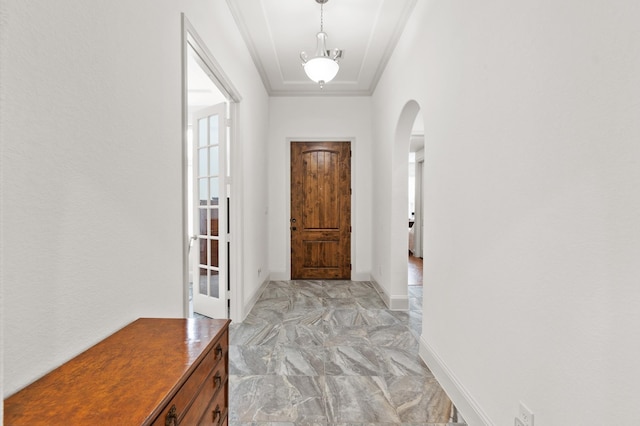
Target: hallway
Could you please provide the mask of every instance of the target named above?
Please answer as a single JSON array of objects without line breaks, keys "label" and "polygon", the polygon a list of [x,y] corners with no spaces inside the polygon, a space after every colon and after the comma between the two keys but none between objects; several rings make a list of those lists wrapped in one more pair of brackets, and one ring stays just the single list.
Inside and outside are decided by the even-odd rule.
[{"label": "hallway", "polygon": [[422,321],[422,287],[410,286],[411,309],[407,312],[388,310],[371,283],[348,281],[278,281],[269,283],[244,323],[231,323],[229,357],[230,361],[229,400],[231,425],[355,424],[456,425],[457,413],[451,402],[429,370],[418,356],[418,343]]}]

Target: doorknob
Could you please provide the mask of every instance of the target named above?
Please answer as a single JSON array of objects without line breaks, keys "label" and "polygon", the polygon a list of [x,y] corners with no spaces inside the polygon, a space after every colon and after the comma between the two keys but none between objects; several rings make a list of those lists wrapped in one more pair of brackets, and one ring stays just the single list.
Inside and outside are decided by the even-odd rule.
[{"label": "doorknob", "polygon": [[289,220],[293,223],[297,222],[296,221],[296,220],[297,219],[293,218]]}]

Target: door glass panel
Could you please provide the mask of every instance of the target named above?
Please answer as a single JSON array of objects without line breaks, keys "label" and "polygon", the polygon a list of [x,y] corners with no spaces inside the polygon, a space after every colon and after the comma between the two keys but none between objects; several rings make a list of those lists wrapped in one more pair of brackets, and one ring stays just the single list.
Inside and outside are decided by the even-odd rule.
[{"label": "door glass panel", "polygon": [[203,118],[198,120],[198,145],[202,147],[202,146],[206,146],[208,137],[207,126],[207,122],[205,118]]},{"label": "door glass panel", "polygon": [[208,240],[205,238],[200,237],[199,242],[199,261],[201,265],[207,265],[208,263],[208,255],[207,250],[209,247]]},{"label": "door glass panel", "polygon": [[217,271],[210,271],[210,286],[209,291],[210,289],[209,296],[214,297],[218,298],[219,296],[219,272]]},{"label": "door glass panel", "polygon": [[213,116],[209,117],[210,133],[210,139],[209,144],[212,145],[218,145],[219,141],[218,142],[219,118],[216,114],[216,116]]},{"label": "door glass panel", "polygon": [[210,185],[211,205],[219,206],[219,178],[215,177],[210,179]]},{"label": "door glass panel", "polygon": [[219,146],[214,146],[209,149],[209,176],[215,176],[219,175]]},{"label": "door glass panel", "polygon": [[199,235],[206,235],[208,234],[207,225],[207,209],[199,209]]},{"label": "door glass panel", "polygon": [[210,216],[211,214],[210,226],[209,235],[214,236],[219,236],[219,214],[218,216],[219,210],[220,209],[214,208],[210,210]]},{"label": "door glass panel", "polygon": [[198,170],[198,175],[202,177],[203,176],[207,176],[209,175],[208,170],[208,164],[207,151],[209,151],[205,148],[203,149],[199,149],[198,152],[199,161]]},{"label": "door glass panel", "polygon": [[200,271],[199,278],[199,290],[198,290],[200,294],[207,295],[207,289],[208,285],[207,285],[209,280],[208,277],[208,270],[204,269],[205,268],[200,268],[199,271]]},{"label": "door glass panel", "polygon": [[208,264],[212,267],[219,267],[218,250],[219,243],[217,239],[213,240],[209,240],[210,242],[211,257],[210,264]]},{"label": "door glass panel", "polygon": [[199,187],[199,198],[200,200],[199,205],[205,205],[207,204],[208,196],[208,179],[204,178],[205,179],[199,179],[198,183]]}]

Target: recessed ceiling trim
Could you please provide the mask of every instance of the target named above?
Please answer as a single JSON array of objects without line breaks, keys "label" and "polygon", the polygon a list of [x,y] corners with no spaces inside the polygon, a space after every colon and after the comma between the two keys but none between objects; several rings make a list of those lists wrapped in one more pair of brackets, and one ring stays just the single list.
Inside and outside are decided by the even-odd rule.
[{"label": "recessed ceiling trim", "polygon": [[370,59],[372,50],[372,46],[374,45],[374,40],[376,32],[382,11],[384,7],[384,2],[381,2],[376,14],[374,23],[371,27],[371,31],[369,34],[367,41],[367,46],[365,50],[365,54],[361,63],[361,66],[358,72],[358,78],[361,78],[365,72],[364,71],[369,64]]},{"label": "recessed ceiling trim", "polygon": [[243,19],[240,10],[232,0],[226,0],[227,4],[244,41],[249,51],[251,57],[256,67],[267,93],[271,93],[273,89],[272,88],[269,79],[252,38],[248,28]]},{"label": "recessed ceiling trim", "polygon": [[338,17],[336,25],[344,30],[337,33],[342,47],[350,51],[341,63],[341,73],[321,90],[306,78],[304,72],[299,73],[292,66],[299,66],[298,53],[304,46],[300,46],[303,28],[306,36],[308,23],[317,21],[316,13],[307,13],[306,1],[317,7],[313,0],[225,0],[267,93],[271,96],[371,96],[380,80],[416,4],[418,0],[356,0],[347,4],[335,3],[334,16]]},{"label": "recessed ceiling trim", "polygon": [[374,92],[399,40],[404,30],[406,24],[418,0],[409,0],[398,21],[395,27],[393,34],[389,40],[378,66],[372,81],[370,88],[370,93]]}]

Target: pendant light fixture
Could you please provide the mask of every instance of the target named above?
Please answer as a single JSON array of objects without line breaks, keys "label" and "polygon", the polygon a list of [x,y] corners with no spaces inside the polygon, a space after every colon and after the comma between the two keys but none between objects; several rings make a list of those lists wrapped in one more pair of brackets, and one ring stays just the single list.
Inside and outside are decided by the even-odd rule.
[{"label": "pendant light fixture", "polygon": [[325,83],[329,82],[337,75],[339,68],[338,60],[342,58],[343,52],[339,49],[327,50],[326,45],[327,34],[323,30],[323,6],[329,0],[315,0],[320,6],[320,31],[316,35],[316,39],[317,45],[314,57],[310,58],[304,51],[299,54],[306,74],[313,81],[318,83],[322,89]]}]

